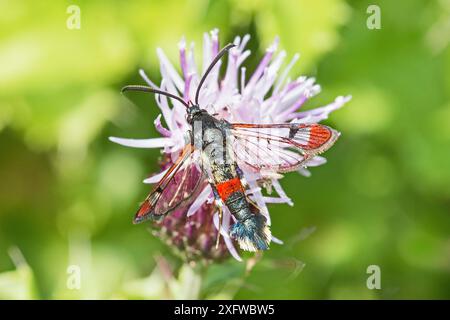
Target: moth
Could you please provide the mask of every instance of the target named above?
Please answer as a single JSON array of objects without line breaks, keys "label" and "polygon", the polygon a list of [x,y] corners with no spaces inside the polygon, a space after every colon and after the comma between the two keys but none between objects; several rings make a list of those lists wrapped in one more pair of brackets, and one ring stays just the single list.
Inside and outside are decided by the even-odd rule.
[{"label": "moth", "polygon": [[[330,148],[339,136],[338,132],[327,126],[319,124],[286,123],[274,124],[232,123],[208,113],[199,103],[199,95],[208,75],[224,54],[235,45],[230,43],[218,53],[204,73],[197,88],[194,101],[186,101],[177,95],[148,86],[133,85],[125,86],[122,91],[140,91],[166,96],[179,101],[186,109],[186,119],[191,128],[186,134],[186,144],[177,158],[153,190],[141,204],[134,218],[134,224],[149,220],[159,220],[179,208],[186,207],[194,201],[207,184],[211,185],[219,215],[219,229],[221,225],[224,205],[235,218],[235,223],[230,227],[229,234],[231,238],[238,242],[241,249],[249,251],[267,250],[272,239],[271,232],[262,211],[252,199],[244,172],[252,171],[264,177],[276,174],[297,170],[306,164],[308,160]],[[220,231],[216,240],[219,241]]]}]

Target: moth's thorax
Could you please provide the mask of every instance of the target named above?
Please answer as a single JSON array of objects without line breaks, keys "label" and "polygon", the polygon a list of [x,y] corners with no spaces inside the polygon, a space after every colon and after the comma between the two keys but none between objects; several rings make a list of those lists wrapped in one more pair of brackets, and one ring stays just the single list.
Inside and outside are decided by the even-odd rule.
[{"label": "moth's thorax", "polygon": [[236,164],[234,159],[230,141],[232,137],[229,131],[229,123],[224,120],[220,120],[209,114],[204,110],[193,105],[194,110],[188,109],[188,116],[191,121],[192,131],[192,137],[195,149],[200,150],[201,152],[204,169],[207,169],[211,178],[217,183],[237,177],[236,168]]},{"label": "moth's thorax", "polygon": [[187,113],[186,118],[187,122],[192,126],[195,121],[199,121],[203,114],[207,114],[207,111],[203,109],[202,109],[197,105],[193,105],[187,109]]}]

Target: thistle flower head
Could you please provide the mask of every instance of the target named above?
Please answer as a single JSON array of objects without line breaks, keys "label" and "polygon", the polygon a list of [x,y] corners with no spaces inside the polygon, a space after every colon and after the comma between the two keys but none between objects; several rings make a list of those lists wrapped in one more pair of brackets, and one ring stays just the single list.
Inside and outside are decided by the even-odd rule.
[{"label": "thistle flower head", "polygon": [[[285,68],[281,68],[287,55],[283,50],[277,53],[278,39],[267,49],[255,71],[248,74],[243,62],[250,56],[250,51],[245,48],[251,36],[247,35],[234,39],[235,46],[229,52],[224,75],[220,77],[221,61],[213,68],[200,92],[198,101],[200,106],[211,114],[230,122],[267,124],[274,123],[316,123],[326,119],[331,112],[343,106],[351,97],[338,97],[328,105],[306,111],[300,111],[303,104],[320,92],[320,86],[315,83],[315,79],[302,76],[292,80],[287,75],[300,56],[296,53]],[[222,224],[220,230],[222,239],[217,250],[214,245],[220,220],[213,204],[213,194],[210,186],[206,185],[193,202],[185,209],[176,210],[162,221],[157,223],[157,234],[178,251],[183,253],[188,260],[203,258],[215,260],[223,258],[226,253],[225,246],[235,259],[241,259],[229,234],[229,228],[234,222],[233,217],[225,206]],[[196,65],[194,57],[194,44],[187,45],[184,38],[178,43],[181,74],[169,60],[161,48],[157,49],[162,79],[160,86],[153,83],[141,69],[140,74],[150,87],[181,96],[185,101],[194,101],[196,91],[201,77],[219,51],[218,29],[209,33],[205,33],[203,43],[203,61],[201,66]],[[126,146],[144,148],[161,148],[164,155],[171,161],[175,161],[186,142],[185,138],[190,126],[186,119],[186,107],[179,101],[158,94],[156,101],[161,113],[154,121],[155,127],[162,137],[149,139],[127,139],[110,137],[112,141]],[[266,176],[242,168],[255,202],[270,225],[270,217],[267,207],[268,203],[284,203],[294,205],[279,183],[280,175]],[[306,166],[317,166],[326,162],[325,158],[316,156],[306,162]],[[166,171],[144,180],[144,183],[157,183]],[[311,173],[303,166],[298,172],[307,176]],[[267,190],[270,196],[263,194],[263,189]],[[282,243],[273,237],[272,241]],[[165,127],[160,119],[164,119]]]}]

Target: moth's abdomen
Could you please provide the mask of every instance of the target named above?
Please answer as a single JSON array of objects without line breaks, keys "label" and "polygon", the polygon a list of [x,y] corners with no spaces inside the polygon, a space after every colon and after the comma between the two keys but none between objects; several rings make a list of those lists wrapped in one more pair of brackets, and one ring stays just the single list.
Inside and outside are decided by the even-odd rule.
[{"label": "moth's abdomen", "polygon": [[239,178],[236,178],[237,182],[233,179],[221,184],[222,186],[221,191],[219,194],[226,205],[237,221],[231,226],[230,233],[231,238],[235,239],[243,250],[249,251],[268,250],[271,239],[271,233],[265,218],[258,209],[249,203],[247,199]]},{"label": "moth's abdomen", "polygon": [[267,224],[266,219],[263,215],[259,214],[252,214],[246,219],[242,221],[238,221],[233,225],[231,227],[230,232],[230,236],[238,242],[241,249],[248,251],[268,250],[271,240],[272,236],[269,228]]}]

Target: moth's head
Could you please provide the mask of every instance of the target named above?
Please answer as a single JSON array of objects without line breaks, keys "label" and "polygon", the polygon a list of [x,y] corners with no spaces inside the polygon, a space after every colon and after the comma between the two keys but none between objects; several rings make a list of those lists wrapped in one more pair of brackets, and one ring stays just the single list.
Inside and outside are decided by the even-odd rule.
[{"label": "moth's head", "polygon": [[191,105],[187,110],[187,114],[186,119],[189,124],[192,125],[195,120],[196,117],[202,114],[202,113],[206,111],[202,109],[197,105]]}]

